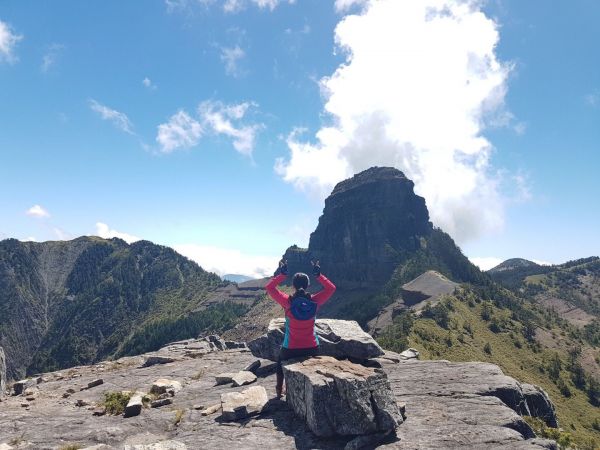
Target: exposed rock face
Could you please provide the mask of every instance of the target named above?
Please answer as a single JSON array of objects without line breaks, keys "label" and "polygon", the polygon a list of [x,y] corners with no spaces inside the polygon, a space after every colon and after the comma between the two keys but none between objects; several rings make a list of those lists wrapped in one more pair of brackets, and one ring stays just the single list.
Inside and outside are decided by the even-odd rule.
[{"label": "exposed rock face", "polygon": [[287,389],[287,401],[298,416],[305,420],[309,428],[315,435],[325,437],[369,434],[394,431],[403,420],[384,371],[366,367],[326,356],[318,356],[304,361],[286,365],[284,371]]},{"label": "exposed rock face", "polygon": [[[519,435],[528,439],[534,437],[533,432],[520,415],[528,410],[535,415],[535,411],[527,406],[529,388],[523,389],[522,385],[514,379],[503,374],[499,367],[486,363],[453,363],[446,361],[420,361],[412,359],[401,362],[389,370],[390,365],[385,366],[391,386],[400,402],[406,403],[406,422],[397,431],[406,448],[442,448],[453,447],[452,442],[459,437],[474,447],[509,442]],[[551,410],[544,410],[547,423],[556,425],[556,417],[550,403]],[[515,441],[512,448],[521,448]],[[509,408],[501,408],[502,404]],[[435,386],[434,390],[429,388]]]},{"label": "exposed rock face", "polygon": [[[386,282],[398,264],[398,252],[410,252],[421,248],[421,238],[429,235],[432,229],[424,199],[414,193],[414,183],[397,169],[386,167],[373,167],[337,184],[331,194],[325,201],[325,207],[316,229],[310,236],[309,251],[310,257],[321,260],[321,264],[327,271],[327,276],[343,287],[368,287]],[[300,252],[291,251],[286,254],[292,274],[295,270],[307,271],[308,267]]]},{"label": "exposed rock face", "polygon": [[7,377],[6,364],[5,355],[4,351],[2,347],[0,347],[0,396],[1,398],[4,394],[6,387],[6,375]]},{"label": "exposed rock face", "polygon": [[[16,439],[24,439],[23,448],[59,448],[69,443],[106,450],[129,448],[165,448],[166,442],[178,442],[179,447],[191,449],[204,448],[227,450],[234,448],[257,449],[288,449],[303,448],[342,449],[350,438],[317,438],[284,402],[273,400],[275,393],[275,378],[273,374],[258,379],[253,387],[265,387],[269,400],[260,414],[224,426],[214,415],[221,405],[221,394],[245,389],[214,385],[214,375],[225,372],[237,372],[257,359],[246,349],[205,352],[202,356],[185,356],[182,344],[162,348],[158,353],[176,359],[173,363],[141,367],[148,354],[43,375],[44,381],[36,387],[37,397],[27,408],[22,407],[23,397],[5,397],[0,405],[0,447]],[[405,405],[406,419],[396,430],[401,440],[385,440],[378,448],[402,449],[479,448],[507,449],[556,449],[553,442],[528,438],[530,431],[519,416],[496,396],[508,389],[518,391],[518,383],[490,364],[463,364],[440,361],[407,361],[396,364],[390,361],[384,365],[397,405]],[[125,419],[121,416],[93,415],[106,392],[133,391],[140,387],[149,387],[159,378],[179,381],[183,388],[171,399],[173,404],[160,408],[142,408],[140,415]],[[78,390],[98,378],[105,380],[102,385],[83,391]],[[173,426],[174,413],[179,410],[185,412],[177,428]],[[90,405],[86,407],[74,406],[80,400]],[[62,398],[62,392],[71,391],[70,398]],[[205,408],[198,407],[200,401]]]},{"label": "exposed rock face", "polygon": [[522,411],[519,413],[541,418],[548,426],[557,428],[558,424],[553,404],[544,390],[537,386],[526,383],[522,383],[521,386],[524,397],[525,397],[526,411]]},{"label": "exposed rock face", "polygon": [[[381,356],[384,352],[379,345],[368,333],[364,332],[356,322],[331,319],[317,319],[315,325],[316,330],[320,345],[320,354],[343,359],[348,358],[356,360],[364,360]],[[285,318],[278,319],[272,319],[269,325],[267,334],[248,343],[249,347],[254,355],[258,357],[276,361],[284,338],[284,332]]]}]

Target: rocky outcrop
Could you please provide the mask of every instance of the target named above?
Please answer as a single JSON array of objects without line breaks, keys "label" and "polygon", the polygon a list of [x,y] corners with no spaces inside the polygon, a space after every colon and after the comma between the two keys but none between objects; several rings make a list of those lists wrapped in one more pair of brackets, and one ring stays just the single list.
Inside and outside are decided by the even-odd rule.
[{"label": "rocky outcrop", "polygon": [[399,407],[396,403],[385,374],[382,370],[370,368],[326,356],[318,356],[301,362],[285,365],[284,370],[287,389],[287,402],[298,416],[304,420],[309,428],[315,435],[324,437],[358,435],[393,432],[403,421]]},{"label": "rocky outcrop", "polygon": [[4,351],[2,347],[0,347],[0,397],[2,397],[3,396],[6,389],[6,378],[7,374],[6,365],[5,355]]},{"label": "rocky outcrop", "polygon": [[[334,357],[341,359],[365,360],[383,355],[384,352],[379,345],[368,333],[364,332],[356,322],[331,319],[316,319],[315,328],[320,344],[320,354]],[[253,354],[258,357],[273,360],[277,360],[284,337],[285,318],[271,320],[266,334],[248,343],[248,346]]]},{"label": "rocky outcrop", "polygon": [[316,229],[310,236],[309,249],[311,257],[321,260],[322,266],[327,269],[330,278],[348,286],[360,286],[385,283],[398,264],[398,251],[415,251],[421,248],[421,238],[430,234],[432,227],[424,199],[414,193],[414,183],[397,169],[386,167],[373,167],[337,184],[331,194],[325,201],[325,206]]},{"label": "rocky outcrop", "polygon": [[520,411],[520,414],[525,414],[536,417],[541,418],[548,426],[557,428],[558,424],[555,412],[554,406],[546,392],[538,386],[525,383],[521,383],[521,387],[525,401],[523,405],[525,409]]},{"label": "rocky outcrop", "polygon": [[[238,349],[206,352],[201,356],[186,356],[181,345],[175,345],[176,352],[170,353],[167,346],[158,353],[176,359],[171,363],[142,367],[147,355],[126,358],[42,375],[44,381],[35,387],[35,401],[27,401],[24,396],[5,397],[0,404],[0,445],[21,439],[23,448],[61,448],[68,442],[81,447],[102,448],[106,450],[129,448],[164,448],[165,442],[178,442],[179,448],[244,449],[272,449],[319,448],[326,449],[355,448],[361,445],[374,445],[372,439],[378,440],[383,436],[367,435],[369,441],[352,437],[320,438],[310,431],[286,402],[275,400],[275,376],[270,370],[259,377],[252,386],[265,388],[267,402],[257,415],[226,423],[219,414],[222,394],[241,392],[247,389],[215,384],[215,375],[226,372],[234,373],[255,364],[256,358],[247,349]],[[556,448],[554,443],[529,437],[531,432],[522,419],[504,400],[514,398],[512,405],[522,404],[524,397],[531,411],[529,388],[522,386],[520,395],[518,382],[503,375],[499,368],[490,364],[414,360],[393,362],[402,359],[389,352],[380,359],[397,404],[405,410],[406,419],[396,430],[398,438],[388,435],[378,448],[392,449],[489,448],[506,450]],[[106,414],[96,414],[106,393],[147,389],[159,378],[181,382],[181,388],[167,406],[153,408],[142,405],[141,414],[127,418]],[[105,382],[91,389],[79,390],[100,377]],[[273,364],[262,359],[257,371]]]},{"label": "rocky outcrop", "polygon": [[[503,374],[499,367],[489,363],[453,363],[446,361],[420,361],[412,359],[400,362],[391,369],[389,364],[385,366],[392,389],[399,401],[406,404],[406,422],[398,431],[400,437],[409,448],[444,448],[449,446],[449,442],[459,436],[472,446],[503,443],[514,441],[514,445],[523,438],[530,439],[534,437],[534,433],[520,415],[530,413],[535,416],[536,411],[528,406],[529,387],[525,388],[516,380]],[[557,424],[556,416],[550,403],[549,410],[542,411],[546,416],[539,416],[549,424]]]}]

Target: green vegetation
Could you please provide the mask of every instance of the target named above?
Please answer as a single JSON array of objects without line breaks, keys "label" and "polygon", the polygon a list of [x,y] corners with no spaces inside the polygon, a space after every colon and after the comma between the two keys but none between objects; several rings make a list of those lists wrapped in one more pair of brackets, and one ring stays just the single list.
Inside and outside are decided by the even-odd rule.
[{"label": "green vegetation", "polygon": [[[384,347],[398,352],[412,346],[420,351],[422,359],[445,359],[453,361],[486,361],[499,365],[504,372],[520,381],[539,385],[547,392],[555,405],[560,425],[563,430],[556,438],[565,441],[570,434],[573,448],[597,448],[600,444],[600,410],[594,405],[600,405],[600,384],[582,370],[577,361],[578,348],[556,349],[546,349],[535,340],[535,327],[549,325],[560,334],[563,323],[559,318],[515,297],[509,292],[502,292],[498,298],[481,298],[481,288],[463,287],[456,294],[440,303],[441,307],[417,318],[406,312],[397,316],[393,323],[377,340]],[[551,428],[546,433],[556,433]]]},{"label": "green vegetation", "polygon": [[78,444],[67,444],[67,445],[60,447],[60,449],[58,450],[79,450],[83,448],[83,446]]},{"label": "green vegetation", "polygon": [[572,433],[561,431],[560,429],[548,427],[543,421],[538,418],[527,416],[523,417],[528,424],[529,424],[536,434],[538,436],[544,438],[555,440],[558,444],[561,450],[565,450],[570,448],[573,441]]},{"label": "green vegetation", "polygon": [[[11,270],[0,272],[0,343],[4,336],[13,336],[13,340],[28,342],[40,339],[39,348],[32,348],[33,359],[27,370],[29,374],[47,372],[77,365],[85,365],[117,356],[134,354],[157,349],[170,341],[192,337],[211,332],[218,332],[233,326],[238,318],[248,310],[244,307],[230,303],[219,303],[206,307],[204,303],[216,289],[227,284],[216,275],[205,271],[196,264],[169,248],[142,241],[129,245],[122,240],[82,237],[70,242],[23,243],[15,240],[3,240],[0,245],[0,261]],[[55,269],[63,271],[66,281],[52,290],[47,300],[42,297],[46,289],[39,257],[53,253]],[[27,331],[27,340],[16,325],[24,318],[33,324]],[[47,309],[46,301],[53,307],[48,312],[48,324],[38,316]],[[69,262],[63,260],[62,254],[74,254]]]},{"label": "green vegetation", "polygon": [[109,392],[104,394],[104,399],[102,405],[106,410],[107,413],[113,415],[119,415],[123,413],[132,395],[131,393],[123,392]]},{"label": "green vegetation", "polygon": [[171,342],[197,336],[201,333],[217,333],[232,327],[238,318],[248,311],[248,307],[231,302],[224,302],[204,310],[177,317],[168,317],[151,320],[145,323],[129,337],[117,352],[116,357],[128,356],[157,350],[164,345]]}]

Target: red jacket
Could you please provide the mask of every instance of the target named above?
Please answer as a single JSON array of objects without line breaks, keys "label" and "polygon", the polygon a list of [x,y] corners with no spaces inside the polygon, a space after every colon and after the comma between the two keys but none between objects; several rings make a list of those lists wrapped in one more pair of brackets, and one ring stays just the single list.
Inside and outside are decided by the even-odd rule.
[{"label": "red jacket", "polygon": [[[318,339],[315,332],[315,319],[301,321],[294,318],[290,312],[290,296],[280,291],[277,286],[286,279],[287,275],[279,274],[271,279],[267,284],[265,288],[268,294],[278,303],[284,308],[286,320],[283,347],[292,349],[307,348],[313,348],[319,345]],[[323,285],[323,289],[310,297],[320,307],[332,296],[336,289],[335,285],[323,275],[316,278],[318,282]]]}]

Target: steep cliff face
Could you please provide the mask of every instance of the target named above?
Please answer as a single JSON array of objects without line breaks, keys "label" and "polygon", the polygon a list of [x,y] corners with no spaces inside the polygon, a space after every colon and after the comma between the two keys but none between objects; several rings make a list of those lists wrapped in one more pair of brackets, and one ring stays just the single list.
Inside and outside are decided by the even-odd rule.
[{"label": "steep cliff face", "polygon": [[425,238],[430,235],[432,228],[424,199],[416,195],[413,190],[414,184],[396,169],[374,167],[338,184],[325,202],[325,208],[315,231],[311,234],[309,248],[313,257],[319,259],[332,277],[348,286],[362,286],[386,282],[400,261],[408,254],[421,249]]},{"label": "steep cliff face", "polygon": [[5,355],[4,351],[2,347],[0,347],[0,397],[2,397],[6,388],[6,366]]},{"label": "steep cliff face", "polygon": [[[375,316],[381,308],[395,300],[400,294],[401,285],[429,270],[436,270],[456,282],[479,282],[485,277],[462,253],[449,236],[432,225],[424,199],[414,193],[414,183],[398,170],[386,167],[373,167],[339,183],[325,201],[325,206],[316,229],[311,235],[308,249],[290,247],[285,254],[291,273],[310,270],[310,259],[320,260],[324,273],[336,283],[338,291],[332,300],[322,309],[321,314],[333,317],[356,319],[365,324],[367,320]],[[384,294],[387,298],[372,299],[379,294]]]}]

